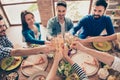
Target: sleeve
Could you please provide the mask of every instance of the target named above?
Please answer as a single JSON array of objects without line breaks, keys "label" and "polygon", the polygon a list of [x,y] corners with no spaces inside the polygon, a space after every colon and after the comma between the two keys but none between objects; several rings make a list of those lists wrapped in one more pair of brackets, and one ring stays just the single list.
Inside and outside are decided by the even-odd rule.
[{"label": "sleeve", "polygon": [[37,26],[39,33],[40,31],[40,24],[39,23],[35,23],[35,25]]},{"label": "sleeve", "polygon": [[29,42],[33,44],[39,44],[44,45],[45,43],[46,42],[42,40],[38,40],[33,37],[29,32],[25,31],[26,32],[22,32],[24,37],[25,37],[26,42]]},{"label": "sleeve", "polygon": [[69,29],[69,33],[71,33],[72,35],[73,23],[70,19]]},{"label": "sleeve", "polygon": [[81,26],[82,28],[81,19],[74,28],[73,27],[72,33],[74,36],[79,29],[80,31]]},{"label": "sleeve", "polygon": [[107,23],[106,21],[107,25],[106,26],[107,35],[115,34],[114,33],[114,28],[111,20],[110,17],[107,16],[107,21],[106,19]]},{"label": "sleeve", "polygon": [[80,66],[76,63],[72,65],[72,69],[76,72],[80,79],[81,80],[89,80],[87,76],[84,71],[83,71],[81,67],[78,67]]},{"label": "sleeve", "polygon": [[11,55],[10,54],[12,48],[0,46],[0,60]]},{"label": "sleeve", "polygon": [[114,57],[114,60],[112,65],[111,68],[120,72],[120,58],[116,57]]},{"label": "sleeve", "polygon": [[74,28],[73,27],[73,23],[71,19],[70,18],[69,29],[70,32],[70,29]]},{"label": "sleeve", "polygon": [[53,25],[51,19],[50,19],[47,24],[47,33],[48,31],[47,35],[52,35],[52,29]]},{"label": "sleeve", "polygon": [[79,21],[74,28],[73,27],[72,33],[74,36],[77,32],[77,31],[81,29],[81,27],[85,27],[83,26],[85,25],[87,20],[88,20],[88,16],[89,15],[85,16],[81,19]]}]

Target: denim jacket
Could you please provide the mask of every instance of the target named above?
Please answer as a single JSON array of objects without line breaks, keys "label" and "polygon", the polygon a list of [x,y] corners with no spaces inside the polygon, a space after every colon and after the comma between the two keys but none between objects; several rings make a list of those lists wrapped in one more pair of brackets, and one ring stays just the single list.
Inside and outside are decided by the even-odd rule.
[{"label": "denim jacket", "polygon": [[[47,24],[48,34],[52,36],[56,36],[56,35],[61,33],[61,28],[60,24],[58,20],[58,17],[54,17],[50,19]],[[73,26],[73,21],[72,23],[71,19],[65,17],[65,32],[71,31],[70,30]]]}]

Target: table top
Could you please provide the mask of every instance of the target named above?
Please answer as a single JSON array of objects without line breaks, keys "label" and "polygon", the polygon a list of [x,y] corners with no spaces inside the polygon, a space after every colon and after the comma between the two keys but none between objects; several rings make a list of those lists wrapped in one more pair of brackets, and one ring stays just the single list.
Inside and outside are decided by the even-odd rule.
[{"label": "table top", "polygon": [[[22,74],[20,65],[17,69],[14,70],[17,71],[19,75],[19,79],[17,80],[26,80],[30,77],[28,77]],[[53,63],[53,59],[48,58],[48,65],[46,69],[44,70],[47,72],[49,72]],[[111,51],[108,51],[110,54],[120,57],[120,54],[118,53],[119,51],[114,49],[114,46]],[[100,80],[97,74],[97,73],[89,77],[89,80]],[[2,79],[4,75],[8,73],[9,72],[4,71],[0,69],[0,79]],[[86,46],[90,48],[94,49],[94,48],[91,43],[88,44],[84,46]],[[54,77],[57,78],[54,80],[60,80],[62,79],[58,76]],[[11,70],[10,72],[12,72]]]}]

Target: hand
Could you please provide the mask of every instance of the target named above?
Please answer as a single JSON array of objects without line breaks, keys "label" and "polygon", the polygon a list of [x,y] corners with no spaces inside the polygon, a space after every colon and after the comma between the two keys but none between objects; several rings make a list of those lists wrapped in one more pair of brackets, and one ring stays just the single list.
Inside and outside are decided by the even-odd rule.
[{"label": "hand", "polygon": [[49,41],[45,41],[45,45],[50,45],[52,43]]},{"label": "hand", "polygon": [[83,50],[85,47],[78,41],[74,41],[72,45],[71,44],[71,48],[79,50]]},{"label": "hand", "polygon": [[64,57],[68,57],[68,54],[69,50],[67,46],[65,44],[62,50],[63,55]]},{"label": "hand", "polygon": [[85,45],[89,43],[87,42],[83,39],[75,38],[74,42],[75,41],[79,41],[78,42],[84,45]]},{"label": "hand", "polygon": [[63,57],[62,51],[57,52],[57,50],[55,54],[54,61],[55,61],[59,62]]},{"label": "hand", "polygon": [[46,37],[46,40],[50,41],[54,38],[53,37],[49,35],[49,36]]}]

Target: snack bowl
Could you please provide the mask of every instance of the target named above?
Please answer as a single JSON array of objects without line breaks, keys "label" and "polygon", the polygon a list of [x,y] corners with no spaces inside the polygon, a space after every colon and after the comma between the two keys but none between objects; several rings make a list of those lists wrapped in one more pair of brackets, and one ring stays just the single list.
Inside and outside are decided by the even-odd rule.
[{"label": "snack bowl", "polygon": [[7,74],[5,78],[7,79],[5,80],[18,80],[19,76],[18,72],[14,71],[12,72]]},{"label": "snack bowl", "polygon": [[23,59],[21,56],[14,56],[5,58],[1,61],[1,65],[0,66],[2,70],[8,71],[12,71],[19,67]]}]

